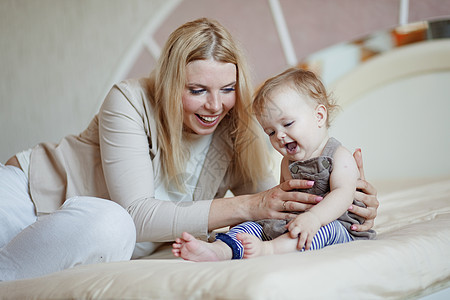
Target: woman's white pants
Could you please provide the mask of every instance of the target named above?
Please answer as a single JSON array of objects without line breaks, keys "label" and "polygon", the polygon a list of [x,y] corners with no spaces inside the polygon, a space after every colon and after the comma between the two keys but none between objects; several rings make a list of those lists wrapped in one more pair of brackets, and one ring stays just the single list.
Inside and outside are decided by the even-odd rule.
[{"label": "woman's white pants", "polygon": [[112,201],[93,197],[74,197],[66,200],[59,210],[47,215],[36,217],[35,208],[28,191],[28,180],[22,170],[12,166],[5,166],[0,163],[0,281],[12,280],[35,277],[69,268],[83,264],[129,260],[134,250],[136,238],[136,231],[134,223],[130,215],[119,205]]}]

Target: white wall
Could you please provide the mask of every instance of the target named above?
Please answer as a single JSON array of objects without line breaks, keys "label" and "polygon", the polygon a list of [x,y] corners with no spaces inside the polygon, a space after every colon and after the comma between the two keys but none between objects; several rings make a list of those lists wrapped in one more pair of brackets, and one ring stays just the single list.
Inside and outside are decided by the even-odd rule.
[{"label": "white wall", "polygon": [[[113,83],[125,77],[127,64],[136,62],[134,55],[140,54],[139,42],[152,36],[149,31],[157,29],[172,9],[176,10],[189,8],[195,12],[206,4],[199,0],[194,8],[189,0],[53,0],[0,0],[0,162],[4,162],[15,153],[43,141],[58,141],[67,134],[77,134],[84,129],[95,114],[105,95]],[[428,109],[428,104],[407,97],[393,103],[386,95],[390,90],[378,91],[378,99],[369,99],[344,107],[344,111],[332,128],[341,130],[335,134],[349,147],[363,147],[368,176],[375,179],[399,175],[390,170],[389,176],[383,166],[392,164],[399,159],[389,153],[410,146],[425,158],[431,152],[444,156],[449,148],[448,142],[441,147],[436,147],[434,143],[416,144],[432,137],[436,140],[450,141],[448,137],[450,124],[441,117],[435,120],[431,118],[424,128],[417,120],[422,112],[422,105]],[[442,110],[435,111],[440,116],[449,110],[448,105],[449,85],[444,83],[438,86],[444,88],[440,98],[429,96],[429,92],[436,90],[433,86],[425,87],[421,81],[409,81],[409,87],[404,88],[412,97],[420,95],[434,101]],[[403,126],[405,132],[412,124],[421,130],[408,131],[408,136],[399,134],[398,119],[387,119],[388,114],[401,109],[405,110]],[[433,162],[436,166],[426,168],[427,172],[435,170],[437,174],[448,173],[450,169],[449,160],[444,158],[444,163],[435,156]],[[351,124],[348,115],[361,109],[358,122],[366,122],[369,134]],[[401,168],[403,173],[409,176],[416,176],[426,162],[422,160],[416,169]],[[372,129],[381,125],[385,135],[379,137]],[[381,162],[377,160],[380,153],[391,159]],[[353,92],[358,85],[351,81],[348,89]],[[226,14],[227,20],[232,23],[233,14]],[[385,106],[392,106],[392,111],[386,111]],[[396,91],[392,99],[399,99]],[[438,124],[442,132],[434,130]],[[406,141],[398,145],[392,142]],[[360,136],[356,139],[356,129]],[[403,159],[402,164],[409,164]],[[431,173],[421,173],[426,176]]]},{"label": "white wall", "polygon": [[450,147],[450,119],[448,115],[450,108],[450,55],[450,39],[439,39],[417,43],[394,49],[370,60],[336,82],[334,92],[343,110],[333,122],[330,132],[351,150],[358,147],[362,148],[368,178],[374,182],[384,182],[399,179],[425,179],[450,176],[450,161],[447,157]]},{"label": "white wall", "polygon": [[351,150],[361,147],[363,154],[368,177],[376,182],[399,179],[411,179],[441,177],[450,176],[450,160],[448,156],[450,148],[450,119],[448,115],[450,111],[450,71],[444,72],[428,73],[404,78],[373,90],[361,96],[359,100],[345,106],[343,110],[336,118],[330,131],[335,136]]},{"label": "white wall", "polygon": [[85,128],[97,111],[109,87],[120,76],[117,72],[124,68],[122,64],[130,55],[130,48],[141,33],[160,13],[172,1],[164,0],[98,0],[94,1],[86,0],[67,1],[49,0],[0,0],[0,139],[0,162],[4,162],[15,153],[33,146],[40,141],[58,141],[64,136],[71,133],[77,134]]}]

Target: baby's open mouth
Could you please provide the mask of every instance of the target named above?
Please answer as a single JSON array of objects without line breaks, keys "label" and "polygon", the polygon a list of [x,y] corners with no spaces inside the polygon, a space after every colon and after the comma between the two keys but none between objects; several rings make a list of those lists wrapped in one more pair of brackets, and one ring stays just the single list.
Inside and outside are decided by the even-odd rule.
[{"label": "baby's open mouth", "polygon": [[290,142],[285,145],[285,149],[286,148],[288,153],[292,154],[296,152],[295,151],[297,147],[297,142]]}]

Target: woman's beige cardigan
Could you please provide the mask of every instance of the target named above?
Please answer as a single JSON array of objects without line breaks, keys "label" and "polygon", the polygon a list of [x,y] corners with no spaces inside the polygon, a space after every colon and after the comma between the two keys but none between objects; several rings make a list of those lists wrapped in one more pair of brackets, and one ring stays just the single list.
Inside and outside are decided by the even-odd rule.
[{"label": "woman's beige cardigan", "polygon": [[[138,80],[128,80],[115,85],[108,94],[99,112],[91,122],[87,129],[77,136],[68,136],[62,139],[59,144],[47,143],[39,144],[33,149],[30,162],[29,181],[30,193],[39,215],[50,213],[58,209],[66,199],[75,196],[93,196],[112,200],[123,206],[133,217],[137,230],[137,241],[151,241],[155,242],[172,241],[185,230],[200,238],[206,238],[208,234],[208,218],[210,205],[213,198],[223,197],[229,188],[236,195],[255,192],[238,177],[232,178],[229,168],[233,150],[229,133],[228,120],[224,119],[215,132],[200,175],[193,197],[193,202],[182,202],[162,201],[154,198],[154,177],[153,166],[160,157],[152,108],[150,104],[149,79],[143,78]],[[276,183],[269,171],[255,191],[267,190]]]}]

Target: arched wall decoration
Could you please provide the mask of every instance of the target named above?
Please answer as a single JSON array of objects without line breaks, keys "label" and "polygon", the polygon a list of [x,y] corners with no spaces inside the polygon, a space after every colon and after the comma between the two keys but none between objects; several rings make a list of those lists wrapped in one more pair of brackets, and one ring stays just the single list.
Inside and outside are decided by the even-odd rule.
[{"label": "arched wall decoration", "polygon": [[[289,66],[296,66],[311,69],[319,74],[327,85],[331,85],[335,81],[339,79],[344,73],[357,65],[362,61],[366,60],[367,56],[356,59],[349,65],[344,66],[340,65],[336,67],[325,66],[332,59],[336,61],[340,60],[342,56],[326,58],[326,52],[330,52],[331,47],[327,47],[308,56],[309,57],[299,59],[296,54],[299,46],[296,47],[292,40],[292,33],[287,23],[286,15],[283,12],[283,7],[280,0],[267,0],[266,4],[269,8],[275,30],[276,38],[282,50],[279,55],[283,57],[285,62],[285,66],[280,66],[280,71]],[[158,18],[150,20],[137,36],[134,43],[130,47],[111,78],[108,82],[108,89],[110,84],[126,78],[146,75],[150,72],[158,58],[161,50],[162,45],[155,39],[154,35],[163,24],[166,19],[169,18],[177,7],[185,1],[182,0],[172,0],[167,2],[158,14]],[[410,0],[399,0],[397,24],[407,26],[409,18]],[[339,54],[348,57],[348,54],[353,51],[353,55],[358,54],[357,52],[366,51],[367,49],[360,50],[355,48],[355,42],[341,43],[333,47],[340,47]],[[192,6],[199,5],[200,1],[188,3]],[[333,74],[329,74],[331,67]],[[143,75],[142,68],[146,71]],[[366,53],[360,55],[366,55]]]},{"label": "arched wall decoration", "polygon": [[106,91],[110,90],[111,85],[128,77],[132,68],[138,61],[139,56],[142,51],[147,51],[156,61],[159,56],[161,50],[159,45],[156,42],[153,37],[155,30],[157,30],[162,23],[179,4],[183,0],[167,0],[157,15],[157,18],[150,19],[140,32],[137,35],[134,41],[130,46],[123,57],[120,61],[116,70],[111,77],[104,89]]}]

